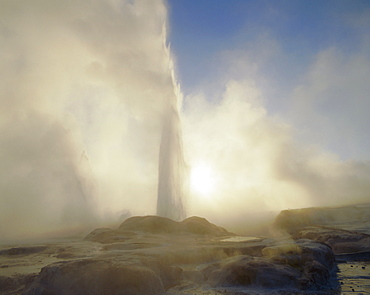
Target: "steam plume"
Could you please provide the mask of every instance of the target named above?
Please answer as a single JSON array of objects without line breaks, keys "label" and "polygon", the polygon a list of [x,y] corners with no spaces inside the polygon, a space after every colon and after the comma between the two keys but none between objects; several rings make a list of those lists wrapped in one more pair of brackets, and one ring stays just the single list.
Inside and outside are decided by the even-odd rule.
[{"label": "steam plume", "polygon": [[162,136],[160,148],[159,165],[159,179],[158,190],[157,215],[167,217],[176,220],[183,220],[186,216],[185,206],[187,169],[183,157],[181,128],[178,111],[173,105],[169,107],[164,116],[162,131]]}]

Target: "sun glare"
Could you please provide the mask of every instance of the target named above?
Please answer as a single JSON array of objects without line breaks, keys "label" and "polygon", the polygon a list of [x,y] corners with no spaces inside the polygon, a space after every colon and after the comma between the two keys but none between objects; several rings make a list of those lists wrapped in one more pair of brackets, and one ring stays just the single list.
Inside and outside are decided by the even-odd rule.
[{"label": "sun glare", "polygon": [[190,182],[191,190],[194,192],[199,194],[203,196],[207,196],[214,191],[216,183],[215,178],[214,172],[211,167],[208,166],[204,164],[199,164],[201,165],[195,165],[191,170],[190,178]]}]

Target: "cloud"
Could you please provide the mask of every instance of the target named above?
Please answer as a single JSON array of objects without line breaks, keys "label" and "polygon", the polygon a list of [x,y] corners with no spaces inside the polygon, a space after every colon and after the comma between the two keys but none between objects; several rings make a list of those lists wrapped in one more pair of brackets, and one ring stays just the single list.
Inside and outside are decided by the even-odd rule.
[{"label": "cloud", "polygon": [[365,147],[370,145],[370,137],[364,136],[367,132],[370,103],[368,96],[370,88],[367,78],[370,74],[370,57],[364,54],[358,53],[347,55],[333,47],[318,53],[314,61],[300,85],[296,86],[291,98],[290,116],[302,132],[301,139],[317,143],[339,153],[346,158],[368,159],[369,155]]},{"label": "cloud", "polygon": [[282,42],[273,31],[247,43],[239,43],[237,47],[217,53],[208,81],[200,86],[200,90],[185,97],[185,107],[183,116],[185,149],[189,165],[196,168],[208,166],[213,172],[217,189],[211,194],[201,194],[193,189],[190,203],[192,214],[204,216],[232,228],[237,222],[247,224],[267,210],[315,206],[334,206],[354,203],[369,202],[370,166],[368,148],[370,143],[367,135],[369,111],[369,85],[368,81],[370,65],[368,36],[363,33],[366,29],[363,17],[359,23],[354,17],[349,20],[356,29],[356,42],[351,46],[339,42],[327,48],[315,46],[292,57]]},{"label": "cloud", "polygon": [[0,111],[0,155],[2,164],[0,169],[1,233],[2,238],[18,238],[39,233],[89,225],[108,212],[118,214],[128,209],[134,214],[153,214],[155,210],[159,145],[162,114],[166,105],[175,101],[175,91],[170,54],[166,46],[166,32],[167,10],[162,1],[66,1],[33,0],[29,1],[5,1],[0,2],[0,41],[2,48],[0,55],[0,100],[2,107]]},{"label": "cloud", "polygon": [[[0,236],[4,239],[19,239],[68,229],[76,233],[109,217],[114,218],[128,210],[137,215],[155,214],[158,174],[158,160],[163,113],[167,106],[174,103],[179,90],[174,83],[172,59],[166,44],[167,8],[162,0],[122,1],[87,1],[5,0],[0,2],[0,102],[2,106],[0,110]],[[340,140],[335,124],[348,135],[352,134],[355,142],[365,130],[367,81],[369,65],[366,55],[341,56],[341,51],[330,49],[320,52],[306,75],[293,91],[290,120],[271,115],[267,105],[271,105],[271,93],[264,88],[273,77],[264,77],[274,59],[284,55],[277,41],[265,35],[247,48],[222,52],[222,67],[227,69],[210,76],[210,89],[186,97],[182,116],[185,154],[189,166],[205,165],[215,181],[216,189],[207,196],[191,191],[188,202],[190,214],[197,214],[215,220],[237,219],[257,212],[315,205],[335,205],[368,200],[370,171],[368,162],[344,161],[317,145],[312,146],[316,129],[324,136]],[[307,141],[297,140],[297,131],[305,124],[310,127]]]},{"label": "cloud", "polygon": [[211,103],[212,100],[200,95],[186,97],[187,107],[184,113],[184,137],[186,157],[191,167],[202,165],[210,167],[216,180],[215,189],[210,195],[200,194],[196,191],[191,191],[191,213],[224,223],[239,216],[239,221],[258,216],[259,212],[271,211],[293,208],[315,206],[333,206],[368,201],[368,192],[370,188],[370,164],[351,161],[342,161],[336,156],[316,146],[299,143],[294,136],[294,130],[286,121],[270,115],[265,109],[261,93],[253,80],[230,80],[219,103]]}]

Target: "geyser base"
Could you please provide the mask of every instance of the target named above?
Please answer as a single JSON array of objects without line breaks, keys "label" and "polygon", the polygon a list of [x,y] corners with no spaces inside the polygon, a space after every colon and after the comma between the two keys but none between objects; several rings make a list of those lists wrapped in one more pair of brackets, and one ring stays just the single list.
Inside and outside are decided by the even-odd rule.
[{"label": "geyser base", "polygon": [[[157,216],[131,217],[125,221],[115,230],[106,228],[94,230],[83,241],[49,244],[37,247],[37,251],[4,249],[0,253],[0,260],[9,267],[0,269],[1,292],[16,292],[15,294],[128,294],[198,294],[213,292],[223,292],[223,294],[233,294],[240,291],[262,290],[264,294],[274,293],[275,289],[286,289],[299,295],[307,290],[324,292],[334,287],[331,282],[333,271],[336,267],[333,253],[330,247],[322,244],[305,240],[300,241],[264,239],[240,242],[230,242],[224,240],[235,235],[222,228],[210,223],[204,218],[192,217],[180,222]],[[23,270],[18,269],[21,262]]]}]

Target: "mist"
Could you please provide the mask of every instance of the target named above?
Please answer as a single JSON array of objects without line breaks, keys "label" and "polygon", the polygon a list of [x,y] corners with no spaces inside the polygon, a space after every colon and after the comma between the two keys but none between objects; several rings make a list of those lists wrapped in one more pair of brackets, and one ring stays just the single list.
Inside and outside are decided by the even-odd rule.
[{"label": "mist", "polygon": [[87,6],[85,1],[1,1],[1,17],[1,87],[0,143],[1,167],[0,171],[1,203],[0,210],[2,239],[16,239],[71,229],[71,232],[111,220],[118,220],[121,215],[133,214],[137,215],[154,214],[157,191],[159,146],[163,111],[167,102],[173,98],[175,89],[170,56],[166,43],[166,7],[162,1],[90,1]]},{"label": "mist", "polygon": [[316,206],[339,206],[369,201],[370,177],[370,167],[368,162],[341,159],[336,155],[316,145],[305,144],[297,140],[294,134],[294,128],[281,118],[269,115],[263,104],[263,97],[255,82],[250,80],[240,81],[231,80],[227,84],[220,100],[216,103],[201,94],[186,98],[188,104],[183,116],[185,149],[190,166],[205,165],[211,167],[215,183],[213,192],[203,194],[193,190],[191,197],[191,212],[196,215],[205,216],[218,223],[243,232],[250,231],[261,222],[273,219],[280,210]]},{"label": "mist", "polygon": [[[295,104],[291,114],[285,118],[271,114],[267,109],[265,92],[256,81],[261,74],[249,68],[248,73],[233,66],[240,56],[231,51],[226,54],[229,69],[222,78],[222,83],[210,76],[210,85],[221,84],[210,92],[200,90],[182,97],[174,73],[174,61],[167,38],[168,20],[166,2],[159,0],[121,1],[87,1],[6,0],[0,2],[0,101],[0,235],[2,240],[16,240],[35,237],[82,234],[95,227],[113,224],[128,215],[153,215],[156,211],[158,184],[158,161],[164,112],[175,96],[184,103],[180,117],[182,123],[185,160],[190,172],[198,166],[206,166],[212,186],[208,191],[199,192],[190,183],[189,198],[185,200],[188,216],[198,215],[219,223],[244,228],[246,218],[256,219],[267,212],[276,212],[283,209],[314,206],[339,205],[369,201],[370,181],[370,164],[364,161],[343,159],[319,144],[313,145],[297,136],[291,118],[300,114],[301,104]],[[305,98],[310,97],[316,87],[317,72],[314,64],[303,85],[298,85],[292,95]],[[366,72],[357,72],[351,61],[333,64],[341,69],[344,64],[356,76],[365,77]],[[329,51],[318,56],[318,60],[332,57],[336,51]],[[367,89],[361,79],[358,87],[364,94]],[[326,82],[330,87],[339,81],[334,79]],[[309,121],[309,115],[301,120]]]}]

